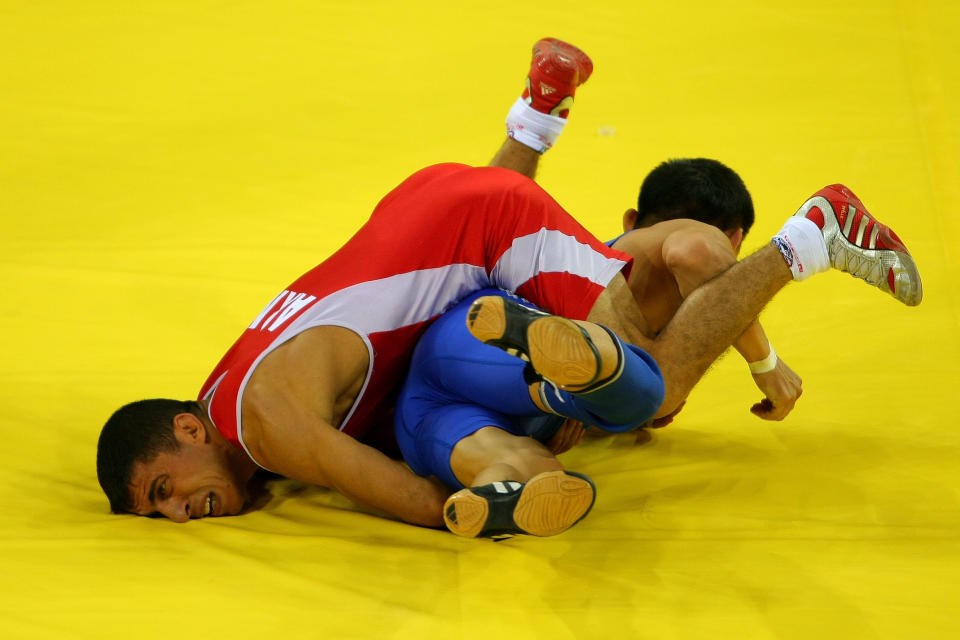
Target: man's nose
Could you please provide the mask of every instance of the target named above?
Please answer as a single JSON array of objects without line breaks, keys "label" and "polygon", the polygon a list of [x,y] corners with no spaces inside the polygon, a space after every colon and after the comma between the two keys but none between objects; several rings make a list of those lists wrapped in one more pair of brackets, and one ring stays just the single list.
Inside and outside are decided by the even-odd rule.
[{"label": "man's nose", "polygon": [[179,523],[187,522],[190,518],[190,511],[189,502],[184,498],[170,498],[162,504],[160,510],[163,515],[172,520]]}]

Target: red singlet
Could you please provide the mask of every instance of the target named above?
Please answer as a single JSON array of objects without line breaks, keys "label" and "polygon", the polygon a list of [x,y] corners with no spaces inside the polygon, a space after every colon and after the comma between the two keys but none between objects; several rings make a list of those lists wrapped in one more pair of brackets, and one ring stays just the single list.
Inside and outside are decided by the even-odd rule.
[{"label": "red singlet", "polygon": [[630,257],[603,244],[582,227],[533,181],[506,169],[444,164],[425,168],[403,182],[379,203],[368,222],[335,254],[291,284],[263,309],[220,361],[201,389],[200,398],[209,400],[209,415],[217,428],[229,441],[242,446],[241,408],[244,389],[258,363],[274,349],[305,330],[322,325],[342,326],[357,333],[367,345],[370,362],[365,384],[338,428],[357,439],[369,439],[381,430],[393,433],[391,412],[414,347],[429,322],[468,293],[491,285],[511,291],[554,313],[575,319],[584,319],[609,281],[630,264]]}]

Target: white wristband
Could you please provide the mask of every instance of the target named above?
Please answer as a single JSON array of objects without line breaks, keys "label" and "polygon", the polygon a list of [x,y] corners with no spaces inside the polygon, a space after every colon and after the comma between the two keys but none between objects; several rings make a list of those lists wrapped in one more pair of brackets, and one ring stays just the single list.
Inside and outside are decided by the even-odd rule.
[{"label": "white wristband", "polygon": [[768,356],[762,360],[748,363],[751,373],[755,375],[766,373],[772,371],[776,366],[778,359],[778,357],[771,344]]}]

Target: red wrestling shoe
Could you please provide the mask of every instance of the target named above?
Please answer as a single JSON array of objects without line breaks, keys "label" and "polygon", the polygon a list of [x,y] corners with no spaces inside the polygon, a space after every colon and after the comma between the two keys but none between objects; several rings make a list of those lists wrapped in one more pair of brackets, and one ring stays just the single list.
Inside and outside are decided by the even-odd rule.
[{"label": "red wrestling shoe", "polygon": [[526,86],[521,97],[526,103],[539,112],[566,119],[572,106],[576,87],[586,82],[593,70],[593,64],[589,57],[577,47],[554,38],[543,38],[534,45],[530,71],[526,81]]},{"label": "red wrestling shoe", "polygon": [[922,285],[918,269],[905,245],[890,228],[876,220],[866,209],[862,202],[844,185],[837,184],[823,188],[803,204],[795,215],[805,217],[816,223],[823,233],[827,246],[831,266],[861,279],[889,293],[902,302],[910,306],[918,305],[922,298]]}]

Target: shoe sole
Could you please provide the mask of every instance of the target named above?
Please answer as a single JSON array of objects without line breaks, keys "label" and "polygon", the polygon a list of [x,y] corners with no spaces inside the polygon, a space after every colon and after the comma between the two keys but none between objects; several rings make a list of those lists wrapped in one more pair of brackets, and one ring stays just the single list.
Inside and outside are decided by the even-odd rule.
[{"label": "shoe sole", "polygon": [[[443,509],[443,517],[448,530],[459,536],[475,538],[481,533],[489,515],[489,505],[486,499],[473,493],[468,489],[464,489],[448,497]],[[451,509],[454,513],[450,514]]]},{"label": "shoe sole", "polygon": [[[892,296],[907,306],[918,306],[923,298],[922,281],[917,266],[911,255],[900,251],[888,249],[865,249],[853,244],[839,232],[832,241],[837,248],[830,247],[831,265],[841,271],[860,279]],[[855,264],[855,261],[871,264],[879,261],[882,274],[876,281],[855,273],[849,265]],[[834,256],[845,252],[843,261],[834,260]],[[851,254],[855,257],[852,261],[848,258]]]},{"label": "shoe sole", "polygon": [[532,535],[539,536],[550,536],[558,534],[571,527],[586,515],[592,506],[595,498],[595,490],[592,484],[583,477],[562,471],[540,473],[525,485],[514,512],[514,520],[519,528]]},{"label": "shoe sole", "polygon": [[[557,535],[580,521],[591,509],[595,499],[595,486],[584,476],[563,471],[554,471],[539,474],[525,484],[513,512],[513,519],[521,533],[542,537]],[[446,527],[456,535],[474,538],[481,534],[488,519],[490,508],[486,499],[475,494],[468,487],[449,497],[443,510]],[[450,517],[452,509],[455,517]]]},{"label": "shoe sole", "polygon": [[[528,346],[528,356],[534,368],[541,376],[565,389],[584,387],[594,382],[599,374],[600,364],[595,353],[579,325],[570,320],[556,316],[543,316],[535,319],[527,325],[526,335]],[[485,343],[500,341],[506,332],[508,312],[504,297],[484,296],[475,301],[468,314],[468,329],[474,337]]]},{"label": "shoe sole", "polygon": [[544,38],[534,44],[534,59],[539,52],[543,60],[549,60],[559,69],[573,76],[575,71],[577,79],[575,86],[579,86],[587,82],[593,71],[593,63],[589,56],[579,48],[567,42],[553,38]]}]

